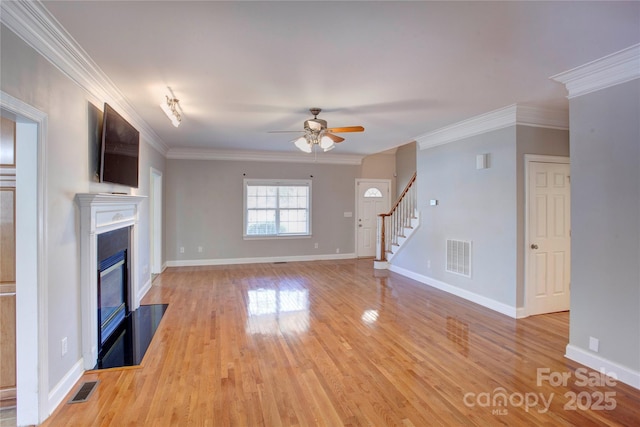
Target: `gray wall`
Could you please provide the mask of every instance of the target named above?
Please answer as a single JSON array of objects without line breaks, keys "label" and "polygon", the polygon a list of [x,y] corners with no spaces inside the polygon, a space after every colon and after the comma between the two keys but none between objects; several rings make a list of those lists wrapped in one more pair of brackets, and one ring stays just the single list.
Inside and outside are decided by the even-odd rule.
[{"label": "gray wall", "polygon": [[391,203],[393,204],[397,196],[395,190],[396,186],[395,167],[395,161],[396,157],[394,152],[387,151],[375,154],[364,157],[361,165],[359,178],[368,179],[386,179],[390,180],[390,189]]},{"label": "gray wall", "polygon": [[[341,254],[355,253],[354,241],[355,237],[354,218],[344,218],[344,212],[355,212],[355,179],[359,177],[359,166],[347,165],[308,164],[244,161],[182,160],[167,160],[165,212],[166,227],[165,251],[168,261],[230,259],[264,257],[335,255],[338,248]],[[260,179],[312,179],[312,238],[253,240],[243,240],[243,178]],[[185,248],[185,253],[178,253],[181,246]],[[200,245],[203,249],[202,253],[196,252]],[[313,247],[318,242],[318,248]]]},{"label": "gray wall", "polygon": [[[510,127],[417,152],[418,205],[421,212],[420,227],[393,261],[395,265],[463,289],[482,295],[511,306],[515,306],[516,260],[516,166],[515,127]],[[446,272],[446,242],[448,238],[473,241],[472,277],[468,278]],[[490,168],[482,170],[476,170],[476,154],[490,153]],[[429,199],[438,199],[438,206],[429,206]]]},{"label": "gray wall", "polygon": [[[114,185],[95,183],[92,178],[92,153],[95,134],[95,121],[91,116],[97,107],[101,111],[104,100],[94,98],[69,79],[9,30],[2,26],[1,35],[0,88],[6,93],[48,114],[48,131],[46,135],[46,204],[45,208],[46,236],[46,271],[48,295],[46,324],[48,329],[48,356],[49,388],[53,389],[81,358],[80,316],[79,213],[74,201],[76,193],[121,191],[128,192],[130,188]],[[140,188],[132,191],[133,194],[148,195],[149,165],[164,171],[164,157],[141,139]],[[146,201],[142,203],[139,226],[140,248],[139,283],[143,285],[150,280],[149,273],[144,274],[144,267],[149,265],[149,234],[148,205]],[[68,337],[68,353],[63,357],[60,353],[60,342],[63,337]]]},{"label": "gray wall", "polygon": [[396,170],[396,194],[400,195],[413,175],[416,171],[417,146],[416,142],[412,142],[397,148],[396,155],[395,172]]},{"label": "gray wall", "polygon": [[[507,128],[490,132],[417,152],[418,207],[421,213],[420,227],[393,261],[394,265],[496,301],[514,308],[522,306],[524,291],[524,154],[568,155],[568,132],[521,126],[512,126]],[[472,278],[445,272],[447,238],[472,241]],[[476,169],[477,154],[488,154],[488,169]],[[438,206],[429,206],[429,199],[438,199]]]},{"label": "gray wall", "polygon": [[570,344],[588,352],[589,336],[600,339],[600,350],[598,356],[640,372],[640,119],[640,78],[630,82],[584,95],[570,100],[572,183],[572,273],[570,329]]}]

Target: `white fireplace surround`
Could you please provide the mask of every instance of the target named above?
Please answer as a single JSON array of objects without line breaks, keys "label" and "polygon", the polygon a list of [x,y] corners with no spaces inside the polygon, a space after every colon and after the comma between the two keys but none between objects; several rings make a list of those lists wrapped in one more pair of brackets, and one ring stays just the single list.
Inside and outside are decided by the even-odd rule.
[{"label": "white fireplace surround", "polygon": [[122,228],[130,227],[130,245],[128,253],[129,281],[127,300],[131,311],[138,308],[140,304],[138,293],[138,216],[139,204],[147,197],[106,193],[98,194],[76,194],[76,202],[80,209],[80,250],[82,323],[81,328],[83,364],[85,370],[91,370],[96,366],[98,354],[97,279],[98,274],[97,245],[97,236],[103,233]]}]

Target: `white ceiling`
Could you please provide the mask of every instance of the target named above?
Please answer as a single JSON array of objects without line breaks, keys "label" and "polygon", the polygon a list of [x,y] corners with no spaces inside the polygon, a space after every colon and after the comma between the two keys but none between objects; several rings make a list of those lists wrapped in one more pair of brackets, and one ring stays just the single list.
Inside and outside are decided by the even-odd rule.
[{"label": "white ceiling", "polygon": [[[584,64],[640,42],[640,2],[343,2],[111,1],[44,1],[45,6],[121,91],[127,101],[169,147],[199,149],[297,151],[289,142],[296,134],[271,134],[269,130],[299,130],[310,115],[307,108],[319,106],[330,127],[364,125],[366,132],[341,134],[346,140],[330,153],[373,154],[411,141],[418,136],[456,122],[515,103],[551,109],[567,109],[566,91],[562,85],[549,80],[550,76]],[[185,112],[180,128],[174,128],[159,107],[170,86]]]}]

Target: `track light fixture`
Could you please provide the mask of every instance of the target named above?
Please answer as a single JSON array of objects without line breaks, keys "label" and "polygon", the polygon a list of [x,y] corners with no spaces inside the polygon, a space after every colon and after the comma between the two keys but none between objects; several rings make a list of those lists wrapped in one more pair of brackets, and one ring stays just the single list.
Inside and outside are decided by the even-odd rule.
[{"label": "track light fixture", "polygon": [[179,100],[172,96],[170,97],[166,94],[166,101],[162,102],[160,106],[175,127],[177,127],[180,125],[182,118],[180,113],[181,109],[179,104]]}]

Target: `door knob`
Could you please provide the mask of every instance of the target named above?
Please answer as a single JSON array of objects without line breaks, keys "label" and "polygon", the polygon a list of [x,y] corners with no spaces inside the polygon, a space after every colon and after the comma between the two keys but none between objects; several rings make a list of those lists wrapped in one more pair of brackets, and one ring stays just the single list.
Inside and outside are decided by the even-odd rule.
[{"label": "door knob", "polygon": [[531,244],[531,249],[538,249],[538,245],[536,244]]}]

